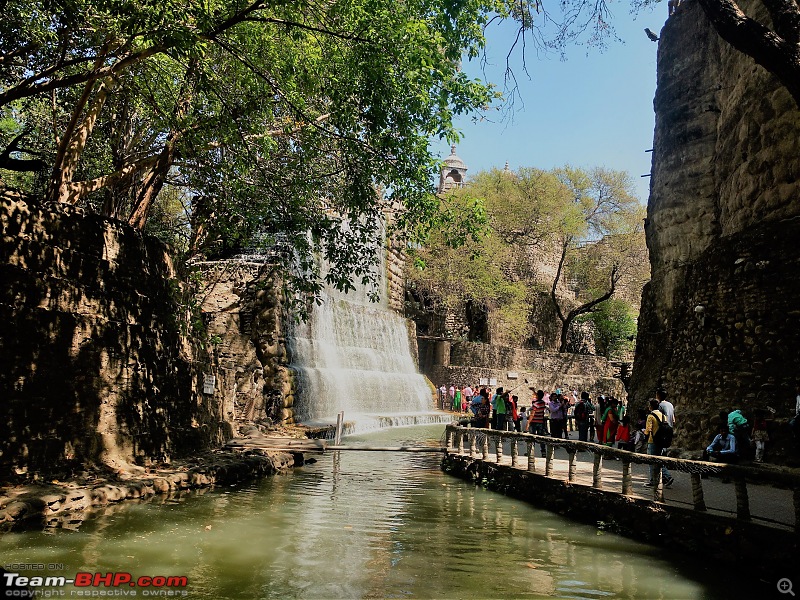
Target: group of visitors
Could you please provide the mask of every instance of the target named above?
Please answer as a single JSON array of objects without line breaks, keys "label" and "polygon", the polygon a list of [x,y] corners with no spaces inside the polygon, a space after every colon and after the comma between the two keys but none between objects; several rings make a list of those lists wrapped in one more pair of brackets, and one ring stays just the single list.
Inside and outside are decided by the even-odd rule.
[{"label": "group of visitors", "polygon": [[763,462],[766,445],[768,438],[766,410],[760,408],[754,410],[752,423],[745,417],[739,409],[720,411],[718,432],[704,452],[704,459],[730,463],[746,458],[750,458],[752,449],[754,449],[754,462]]},{"label": "group of visitors", "polygon": [[[568,431],[577,429],[579,441],[594,442],[629,451],[660,455],[670,446],[676,420],[674,407],[663,390],[656,391],[656,398],[649,400],[648,410],[639,410],[634,420],[627,413],[627,401],[602,394],[597,395],[593,402],[589,392],[567,391],[556,389],[548,393],[541,389],[529,388],[533,393],[529,406],[519,406],[519,396],[501,387],[496,388],[467,385],[459,389],[452,385],[447,388],[443,385],[439,389],[442,407],[457,412],[471,412],[473,426],[508,431],[516,431],[567,439],[571,439]],[[753,458],[755,462],[763,462],[768,436],[767,411],[760,408],[753,411],[751,420],[738,409],[727,409],[719,413],[719,427],[716,435],[703,453],[703,460],[735,462],[744,458]],[[800,448],[800,381],[796,385],[794,418],[788,423]],[[668,487],[674,482],[667,468],[662,467],[663,482]],[[649,486],[656,485],[655,467],[651,465]],[[544,457],[546,447],[542,443],[540,449]]]}]

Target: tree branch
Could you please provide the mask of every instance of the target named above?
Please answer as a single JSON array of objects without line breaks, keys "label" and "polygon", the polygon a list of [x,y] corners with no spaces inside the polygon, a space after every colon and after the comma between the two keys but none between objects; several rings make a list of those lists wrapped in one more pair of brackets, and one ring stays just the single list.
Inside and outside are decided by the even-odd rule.
[{"label": "tree branch", "polygon": [[800,9],[794,0],[761,0],[769,13],[774,26],[775,32],[787,42],[796,44],[800,42]]},{"label": "tree branch", "polygon": [[12,152],[20,152],[28,154],[34,154],[18,147],[19,142],[28,132],[22,132],[13,139],[3,151],[0,155],[0,168],[17,172],[37,172],[44,169],[44,162],[40,159],[17,159],[10,156]]},{"label": "tree branch", "polygon": [[[789,17],[790,9],[785,0],[768,0],[778,15],[777,27],[784,31],[793,29],[790,24],[794,21],[794,32],[788,31],[789,40],[784,38],[753,19],[746,16],[736,3],[731,0],[698,0],[707,17],[719,35],[736,49],[751,57],[760,65],[776,76],[787,89],[795,101],[796,106],[800,109],[800,44],[792,41],[799,38],[797,17]],[[797,12],[797,4],[793,10]],[[779,4],[786,5],[778,8]]]},{"label": "tree branch", "polygon": [[90,193],[101,189],[124,181],[131,178],[135,174],[151,167],[157,162],[159,155],[147,157],[124,166],[120,169],[112,173],[89,180],[68,183],[65,187],[67,190],[67,197],[66,201],[73,204]]},{"label": "tree branch", "polygon": [[564,323],[566,319],[557,300],[556,289],[562,273],[571,239],[568,236],[563,242],[561,255],[556,273],[551,290],[551,297],[556,310],[557,315],[561,322]]},{"label": "tree branch", "polygon": [[361,37],[356,34],[347,34],[338,32],[323,28],[283,19],[268,17],[250,17],[243,20],[247,22],[257,22],[284,25],[288,27],[294,27],[323,34],[340,39],[351,41],[356,41],[369,43],[373,42],[366,38]]}]

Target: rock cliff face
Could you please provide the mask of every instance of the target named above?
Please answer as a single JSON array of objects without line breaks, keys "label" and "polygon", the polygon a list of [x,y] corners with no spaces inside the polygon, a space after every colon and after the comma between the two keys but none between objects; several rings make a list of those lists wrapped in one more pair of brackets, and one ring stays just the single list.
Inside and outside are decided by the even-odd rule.
[{"label": "rock cliff face", "polygon": [[630,388],[635,403],[641,405],[661,386],[669,393],[681,418],[677,444],[699,447],[713,431],[709,419],[726,406],[739,407],[751,415],[755,408],[773,407],[778,411],[775,423],[776,449],[785,433],[781,426],[794,404],[793,382],[800,374],[800,277],[800,247],[796,242],[800,227],[800,114],[788,94],[770,74],[720,39],[696,3],[687,1],[662,29],[658,60],[658,83],[655,101],[656,120],[651,187],[646,230],[653,278],[644,290],[635,363]]},{"label": "rock cliff face", "polygon": [[198,295],[204,318],[208,321],[207,330],[213,341],[220,382],[219,392],[227,421],[282,423],[293,423],[294,380],[288,366],[287,350],[281,290],[276,284],[268,264],[232,260],[199,264],[203,284]]},{"label": "rock cliff face", "polygon": [[220,444],[232,432],[213,394],[203,394],[204,375],[214,373],[209,355],[190,345],[181,324],[187,324],[187,306],[166,247],[155,239],[143,237],[126,225],[61,204],[38,207],[4,197],[0,202],[0,277],[5,284],[0,288],[0,432],[0,477],[35,472],[60,473],[96,462],[121,470],[130,464],[163,461]]}]

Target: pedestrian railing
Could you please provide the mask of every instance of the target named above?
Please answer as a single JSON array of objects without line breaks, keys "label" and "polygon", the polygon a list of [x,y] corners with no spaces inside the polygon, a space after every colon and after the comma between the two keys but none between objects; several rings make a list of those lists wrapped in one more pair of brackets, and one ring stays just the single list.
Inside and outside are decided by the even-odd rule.
[{"label": "pedestrian railing", "polygon": [[592,488],[604,489],[603,476],[603,458],[614,459],[622,461],[622,481],[620,493],[630,497],[633,493],[631,464],[655,465],[655,484],[653,488],[653,500],[660,502],[664,501],[661,467],[690,474],[692,490],[692,502],[694,510],[707,511],[702,480],[702,475],[713,475],[733,479],[736,497],[736,514],[738,519],[751,520],[747,482],[787,487],[793,491],[794,521],[795,531],[800,532],[800,476],[789,473],[772,472],[767,470],[746,466],[641,454],[589,442],[575,441],[533,434],[467,427],[451,424],[446,427],[446,446],[448,451],[488,461],[491,447],[495,449],[495,461],[500,464],[504,455],[503,443],[509,442],[512,467],[519,467],[519,445],[524,444],[527,472],[538,472],[535,445],[545,445],[544,475],[552,478],[554,471],[554,452],[557,447],[565,449],[568,456],[567,481],[572,482],[576,479],[577,469],[576,455],[580,450],[593,454]]}]

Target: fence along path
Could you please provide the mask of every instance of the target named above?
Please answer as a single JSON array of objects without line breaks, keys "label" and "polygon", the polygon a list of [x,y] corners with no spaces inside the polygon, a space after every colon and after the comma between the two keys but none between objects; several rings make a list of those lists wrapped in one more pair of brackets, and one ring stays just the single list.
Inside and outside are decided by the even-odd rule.
[{"label": "fence along path", "polygon": [[[593,443],[568,440],[530,434],[448,425],[446,429],[446,445],[449,452],[510,466],[553,478],[621,494],[694,509],[744,520],[758,521],[768,525],[800,532],[800,476],[761,468],[647,455],[620,450]],[[675,481],[671,488],[665,488],[661,479],[661,464],[668,468]],[[658,485],[652,488],[643,486],[649,479],[650,464],[656,465]],[[540,456],[540,444],[545,445],[545,457]]]}]

